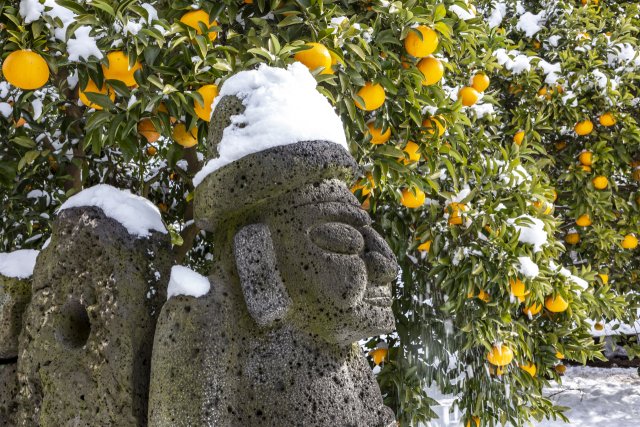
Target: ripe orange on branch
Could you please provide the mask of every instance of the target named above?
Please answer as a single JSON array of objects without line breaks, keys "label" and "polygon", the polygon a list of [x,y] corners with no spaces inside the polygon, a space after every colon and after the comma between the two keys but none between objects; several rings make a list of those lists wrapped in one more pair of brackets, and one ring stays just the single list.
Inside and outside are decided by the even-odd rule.
[{"label": "ripe orange on branch", "polygon": [[366,124],[369,130],[364,132],[365,134],[370,133],[372,137],[370,143],[377,145],[383,144],[388,141],[391,135],[391,128],[388,128],[386,132],[381,133],[382,128],[374,128],[375,122],[373,121]]},{"label": "ripe orange on branch", "polygon": [[554,299],[552,295],[547,297],[545,301],[545,306],[549,311],[554,312],[564,312],[568,307],[568,303],[558,294]]},{"label": "ripe orange on branch", "polygon": [[176,142],[181,145],[187,148],[193,146],[197,144],[197,133],[198,135],[197,127],[194,126],[191,130],[187,131],[185,124],[179,122],[174,128],[173,133],[173,137]]},{"label": "ripe orange on branch", "polygon": [[608,179],[604,176],[598,176],[592,180],[593,184],[596,189],[605,189],[608,185]]},{"label": "ripe orange on branch", "polygon": [[422,40],[412,31],[410,31],[404,41],[405,49],[409,55],[420,58],[425,57],[433,53],[437,49],[439,40],[437,33],[433,30],[425,26],[420,26],[414,29],[418,31],[422,34]]},{"label": "ripe orange on branch", "polygon": [[496,346],[493,346],[491,351],[487,353],[487,358],[490,363],[497,366],[505,366],[509,364],[513,359],[513,354],[512,350],[504,345],[500,345],[500,347]]},{"label": "ripe orange on branch", "polygon": [[579,156],[579,160],[583,165],[590,166],[593,164],[592,153],[593,152],[587,151],[583,151]]},{"label": "ripe orange on branch", "polygon": [[611,126],[615,124],[617,120],[615,118],[611,113],[607,112],[607,113],[602,114],[599,119],[600,124],[603,126],[607,127]]},{"label": "ripe orange on branch", "polygon": [[442,63],[437,59],[431,56],[430,56],[423,59],[418,63],[417,68],[423,73],[424,77],[422,81],[422,85],[432,85],[438,82],[442,79],[444,72],[444,67]]},{"label": "ripe orange on branch", "polygon": [[489,87],[490,83],[490,78],[485,74],[479,73],[474,76],[472,80],[472,87],[478,92],[483,92]]},{"label": "ripe orange on branch", "polygon": [[592,223],[591,219],[590,219],[589,215],[583,215],[575,221],[578,226],[581,226],[586,227],[591,225]]},{"label": "ripe orange on branch", "polygon": [[5,79],[11,84],[21,89],[28,90],[40,88],[48,81],[50,73],[46,61],[37,53],[27,50],[19,50],[11,53],[5,60],[2,67],[2,71]]},{"label": "ripe orange on branch", "polygon": [[464,87],[458,92],[458,96],[462,101],[462,105],[469,107],[477,103],[479,96],[478,92],[472,87]]},{"label": "ripe orange on branch", "polygon": [[217,85],[204,85],[196,91],[201,94],[203,98],[204,102],[204,106],[200,106],[200,105],[196,100],[195,104],[194,109],[199,118],[208,122],[210,121],[212,110],[212,104],[215,97],[217,97],[218,91]]},{"label": "ripe orange on branch", "polygon": [[107,58],[109,62],[109,66],[102,65],[104,75],[105,79],[110,79],[122,81],[127,86],[133,86],[137,84],[134,77],[135,70],[142,69],[141,64],[136,61],[133,67],[129,69],[129,60],[127,55],[122,51],[108,53]]},{"label": "ripe orange on branch", "polygon": [[583,136],[588,134],[592,132],[593,128],[593,123],[589,120],[585,120],[580,122],[579,122],[575,125],[574,129],[577,134]]},{"label": "ripe orange on branch", "polygon": [[105,82],[100,90],[97,86],[93,81],[94,80],[89,79],[87,86],[84,91],[79,91],[79,97],[83,104],[89,108],[93,108],[96,110],[102,110],[103,107],[93,103],[86,97],[85,93],[90,92],[95,93],[99,93],[104,95],[108,95],[111,101],[115,101],[115,93],[110,90],[108,94],[108,88]]},{"label": "ripe orange on branch", "polygon": [[318,43],[306,43],[306,46],[312,46],[311,49],[299,52],[294,55],[295,59],[303,64],[311,71],[319,67],[325,67],[321,74],[333,74],[333,70],[331,69],[332,61],[332,57],[328,49],[324,46]]},{"label": "ripe orange on branch", "polygon": [[402,190],[402,198],[401,203],[405,206],[410,208],[414,208],[419,207],[423,205],[426,199],[424,192],[416,188],[415,191],[416,195],[413,194],[411,190],[407,189]]},{"label": "ripe orange on branch", "polygon": [[412,141],[408,141],[405,147],[402,151],[409,155],[409,160],[407,161],[406,157],[401,158],[401,161],[406,165],[413,162],[419,161],[421,157],[421,154],[417,152],[419,147],[416,143]]},{"label": "ripe orange on branch", "polygon": [[444,122],[444,120],[441,116],[437,116],[440,120],[433,119],[428,117],[423,120],[422,126],[428,129],[424,133],[429,135],[433,135],[436,126],[438,130],[438,136],[442,136],[446,129],[446,124],[444,125],[441,124],[441,121]]},{"label": "ripe orange on branch", "polygon": [[525,133],[524,131],[520,131],[515,134],[513,139],[515,143],[519,146],[521,145],[525,135]]},{"label": "ripe orange on branch", "polygon": [[366,105],[363,108],[358,102],[354,100],[357,107],[363,110],[369,111],[377,109],[383,105],[386,97],[385,92],[382,86],[378,84],[374,85],[370,82],[366,82],[365,86],[360,89],[357,93],[364,101]]},{"label": "ripe orange on branch", "polygon": [[630,234],[626,235],[622,243],[623,248],[628,249],[634,249],[638,244],[638,239],[634,236]]},{"label": "ripe orange on branch", "polygon": [[[160,134],[157,131],[154,125],[150,118],[145,118],[138,123],[137,126],[138,133],[139,133],[145,137],[149,143],[155,142],[160,138]],[[154,152],[155,154],[155,147]]]},{"label": "ripe orange on branch", "polygon": [[[213,21],[210,25],[209,22],[210,18],[209,14],[202,10],[194,10],[187,13],[180,18],[180,21],[190,27],[194,28],[197,34],[202,34],[202,31],[199,26],[197,22],[202,22],[207,28],[217,25],[217,21]],[[211,41],[215,41],[217,37],[217,32],[209,32],[208,34]]]}]

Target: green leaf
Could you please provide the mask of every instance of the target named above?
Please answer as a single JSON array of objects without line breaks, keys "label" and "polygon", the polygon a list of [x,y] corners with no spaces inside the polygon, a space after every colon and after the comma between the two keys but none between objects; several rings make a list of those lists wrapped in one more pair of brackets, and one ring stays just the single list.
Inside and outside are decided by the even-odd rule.
[{"label": "green leaf", "polygon": [[107,96],[100,93],[92,92],[84,92],[84,94],[91,103],[91,105],[95,104],[105,109],[110,110],[116,108],[116,106],[111,99]]},{"label": "green leaf", "polygon": [[279,23],[276,25],[279,27],[283,27],[302,23],[303,21],[302,19],[295,15],[292,15],[288,16]]},{"label": "green leaf", "polygon": [[34,140],[26,136],[18,136],[10,140],[13,142],[24,147],[29,148],[35,148],[37,144]]},{"label": "green leaf", "polygon": [[79,15],[86,15],[87,11],[78,3],[73,1],[60,0],[56,0],[55,2],[63,7],[73,11],[74,12]]}]

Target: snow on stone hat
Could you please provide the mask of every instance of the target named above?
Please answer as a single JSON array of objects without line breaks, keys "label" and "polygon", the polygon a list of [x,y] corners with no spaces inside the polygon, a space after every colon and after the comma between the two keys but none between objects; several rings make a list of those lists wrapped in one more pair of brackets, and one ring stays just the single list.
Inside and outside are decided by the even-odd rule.
[{"label": "snow on stone hat", "polygon": [[316,82],[304,65],[294,62],[287,70],[260,65],[260,69],[238,73],[227,80],[212,106],[213,112],[207,144],[207,163],[194,179],[196,190],[194,205],[196,222],[200,228],[212,231],[219,220],[229,214],[256,205],[286,192],[327,179],[337,179],[349,185],[355,178],[359,167],[349,153],[342,124],[328,100],[316,90]]}]

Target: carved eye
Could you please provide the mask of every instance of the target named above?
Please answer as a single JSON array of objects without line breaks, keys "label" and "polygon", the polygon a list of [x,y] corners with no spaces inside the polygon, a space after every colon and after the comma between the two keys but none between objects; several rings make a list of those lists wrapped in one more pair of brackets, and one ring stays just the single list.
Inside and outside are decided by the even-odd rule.
[{"label": "carved eye", "polygon": [[354,228],[346,224],[341,223],[329,222],[315,227],[310,231],[309,236],[313,243],[325,250],[332,252],[344,254],[358,254],[364,249],[364,240],[362,234]]}]

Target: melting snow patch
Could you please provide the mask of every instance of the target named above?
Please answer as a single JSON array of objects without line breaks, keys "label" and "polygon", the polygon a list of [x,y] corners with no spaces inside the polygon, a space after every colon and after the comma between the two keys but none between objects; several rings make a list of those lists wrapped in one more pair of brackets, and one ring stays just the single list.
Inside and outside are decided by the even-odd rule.
[{"label": "melting snow patch", "polygon": [[26,279],[32,276],[36,261],[39,251],[35,250],[20,250],[9,253],[0,253],[0,275],[7,277],[22,279]]},{"label": "melting snow patch", "polygon": [[460,6],[456,5],[449,6],[449,10],[454,13],[461,19],[466,21],[475,18],[475,15],[465,10]]},{"label": "melting snow patch", "polygon": [[121,190],[109,185],[101,184],[84,190],[68,199],[58,210],[87,206],[95,206],[101,208],[106,216],[119,222],[127,229],[130,234],[142,237],[150,237],[150,230],[155,230],[165,234],[167,233],[158,208],[146,199],[133,194],[128,190]]},{"label": "melting snow patch", "polygon": [[520,265],[515,268],[526,277],[532,278],[538,276],[539,272],[539,268],[536,263],[532,261],[530,257],[518,257]]},{"label": "melting snow patch", "polygon": [[220,168],[248,155],[278,146],[293,144],[302,141],[323,140],[338,144],[348,149],[342,123],[327,99],[316,90],[316,81],[304,64],[295,62],[286,69],[269,67],[264,64],[257,70],[245,71],[238,73],[225,82],[212,107],[215,109],[218,102],[226,95],[236,95],[246,108],[243,114],[231,116],[231,125],[224,129],[222,140],[217,147],[221,157],[209,161],[195,177],[193,181],[195,186],[199,185],[206,176]]},{"label": "melting snow patch", "polygon": [[537,15],[533,15],[532,13],[528,12],[521,16],[520,20],[516,26],[516,29],[520,30],[525,32],[527,37],[531,38],[539,31],[542,29],[541,24],[544,20],[546,15],[546,11],[542,11]]},{"label": "melting snow patch", "polygon": [[35,21],[39,19],[41,14],[45,10],[45,5],[41,4],[38,0],[21,0],[19,8],[19,12],[24,21],[25,25]]},{"label": "melting snow patch", "polygon": [[[522,243],[527,243],[533,245],[534,252],[540,252],[542,245],[547,244],[548,234],[544,229],[544,223],[540,220],[527,215],[523,215],[514,219],[509,219],[508,222],[510,225],[514,225],[517,231],[520,231],[519,240]],[[516,220],[524,219],[525,217],[534,224],[525,223],[518,225],[516,224]]]},{"label": "melting snow patch", "polygon": [[168,285],[167,298],[178,295],[183,295],[192,296],[198,298],[209,292],[210,288],[210,283],[207,278],[188,268],[181,266],[173,266],[171,272],[171,277]]},{"label": "melting snow patch", "polygon": [[74,32],[75,39],[69,39],[67,43],[67,51],[69,55],[69,61],[74,62],[78,62],[81,56],[84,60],[88,60],[92,56],[98,59],[103,59],[103,54],[97,46],[96,41],[93,37],[89,36],[92,28],[88,26],[82,26],[78,28]]},{"label": "melting snow patch", "polygon": [[493,9],[488,21],[487,21],[490,28],[493,28],[500,25],[502,21],[506,15],[506,4],[502,2],[496,4],[495,8]]},{"label": "melting snow patch", "polygon": [[516,50],[511,51],[510,54],[513,55],[513,60],[511,57],[506,51],[505,49],[497,49],[496,52],[496,57],[500,65],[502,65],[509,70],[512,70],[516,75],[524,71],[529,71],[531,67],[530,58],[524,55],[522,55]]}]

